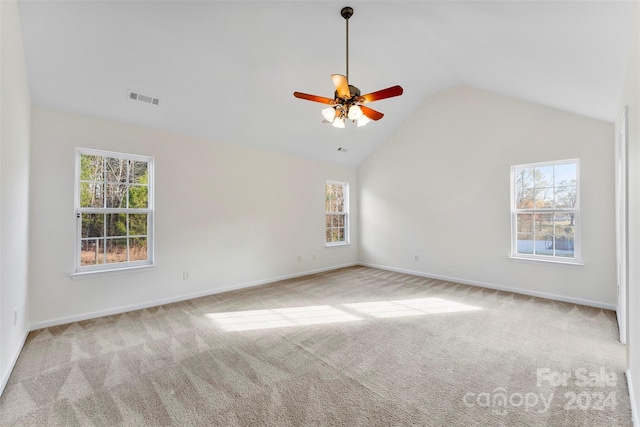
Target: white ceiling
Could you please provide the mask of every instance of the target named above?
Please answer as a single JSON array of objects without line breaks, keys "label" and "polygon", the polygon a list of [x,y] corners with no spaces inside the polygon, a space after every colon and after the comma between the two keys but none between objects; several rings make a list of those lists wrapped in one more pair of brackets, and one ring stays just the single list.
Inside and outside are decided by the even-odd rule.
[{"label": "white ceiling", "polygon": [[[23,1],[19,3],[30,88],[33,104],[230,143],[270,150],[347,165],[359,165],[431,94],[456,85],[467,85],[608,121],[614,121],[624,77],[631,19],[630,2],[614,1],[329,1]],[[350,123],[342,130],[320,122],[322,105],[293,98],[294,90],[332,98],[334,89],[329,75],[345,72],[345,22],[339,11],[347,4],[356,10],[350,21],[350,82],[366,93],[398,84],[404,88],[404,95],[368,105],[386,114],[384,118],[361,129]],[[126,99],[128,88],[160,98],[159,107]],[[340,147],[349,148],[347,153],[336,151]]]}]

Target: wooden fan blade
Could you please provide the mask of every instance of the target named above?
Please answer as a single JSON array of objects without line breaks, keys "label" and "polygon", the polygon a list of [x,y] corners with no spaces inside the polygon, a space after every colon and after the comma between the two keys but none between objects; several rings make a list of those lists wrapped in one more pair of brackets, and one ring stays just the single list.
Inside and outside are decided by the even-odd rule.
[{"label": "wooden fan blade", "polygon": [[403,91],[402,87],[398,85],[391,87],[381,90],[367,94],[362,96],[360,102],[364,103],[371,102],[388,98],[402,95]]},{"label": "wooden fan blade", "polygon": [[376,121],[380,119],[384,116],[384,114],[365,106],[359,105],[361,106],[359,106],[365,116],[370,119]]},{"label": "wooden fan blade", "polygon": [[332,105],[335,103],[333,99],[314,95],[307,94],[299,92],[294,92],[294,97],[315,102]]},{"label": "wooden fan blade", "polygon": [[332,74],[331,77],[336,89],[339,98],[347,99],[351,98],[351,96],[346,76],[338,74]]}]

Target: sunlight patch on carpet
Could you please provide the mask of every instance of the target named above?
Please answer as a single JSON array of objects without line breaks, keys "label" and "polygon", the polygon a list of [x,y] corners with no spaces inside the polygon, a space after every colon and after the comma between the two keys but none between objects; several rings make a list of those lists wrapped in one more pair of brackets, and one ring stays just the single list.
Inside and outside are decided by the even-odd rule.
[{"label": "sunlight patch on carpet", "polygon": [[206,314],[206,317],[212,320],[223,329],[227,331],[242,331],[275,328],[345,322],[363,320],[362,318],[327,305],[285,308],[215,313]]},{"label": "sunlight patch on carpet", "polygon": [[419,298],[413,299],[387,301],[381,301],[345,304],[343,305],[346,307],[376,318],[386,318],[412,316],[430,314],[447,313],[480,310],[481,308],[438,298]]},{"label": "sunlight patch on carpet", "polygon": [[[356,315],[328,305],[310,306],[215,313],[209,313],[205,316],[226,331],[242,331],[335,323],[357,321],[364,319]],[[437,298],[418,298],[412,299],[341,304],[341,306],[351,311],[356,311],[369,317],[380,318],[389,318],[480,310],[482,308]]]}]

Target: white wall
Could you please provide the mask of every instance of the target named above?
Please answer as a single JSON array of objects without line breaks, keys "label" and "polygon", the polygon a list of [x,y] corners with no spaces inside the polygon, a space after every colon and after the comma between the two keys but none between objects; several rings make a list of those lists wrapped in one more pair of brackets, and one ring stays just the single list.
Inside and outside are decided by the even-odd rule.
[{"label": "white wall", "polygon": [[[41,108],[34,108],[32,113],[31,202],[31,285],[30,300],[32,328],[50,325],[136,307],[263,282],[296,274],[354,264],[358,261],[357,245],[328,248],[324,247],[324,186],[326,180],[348,181],[353,195],[358,191],[356,169],[229,145]],[[73,210],[75,146],[151,156],[155,157],[155,251],[157,267],[149,271],[72,281],[69,275],[74,269],[75,219]],[[352,239],[357,242],[358,203],[352,196]],[[183,271],[189,271],[190,281],[182,280]]]},{"label": "white wall", "polygon": [[[619,117],[621,117],[625,106],[628,106],[628,120],[627,124],[628,148],[628,255],[629,262],[628,269],[627,317],[627,351],[628,379],[632,393],[632,399],[631,403],[634,410],[634,421],[638,426],[638,408],[640,408],[640,6],[635,2],[632,16],[633,22],[625,83],[621,99]],[[620,118],[616,124],[616,134],[620,131]]]},{"label": "white wall", "polygon": [[[614,147],[614,125],[467,87],[455,87],[431,96],[415,112],[359,169],[360,199],[360,260],[366,264],[475,284],[481,284],[613,308],[616,302],[613,151]],[[572,266],[510,259],[510,165],[580,157],[582,222],[581,226],[583,266]]]},{"label": "white wall", "polygon": [[[30,116],[30,98],[17,5],[16,1],[0,1],[0,261],[0,394],[4,387],[21,348],[29,328],[27,304],[28,276],[29,160]],[[14,323],[14,311],[17,316]]]}]

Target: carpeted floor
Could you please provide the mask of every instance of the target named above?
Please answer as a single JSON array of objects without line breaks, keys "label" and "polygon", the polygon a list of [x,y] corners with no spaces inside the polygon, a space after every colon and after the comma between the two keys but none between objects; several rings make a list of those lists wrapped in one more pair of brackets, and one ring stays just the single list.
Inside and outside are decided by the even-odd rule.
[{"label": "carpeted floor", "polygon": [[292,426],[631,426],[631,414],[624,369],[624,346],[619,343],[614,312],[368,268],[353,267],[248,289],[31,332],[0,402],[0,424],[38,426],[113,425]]}]

